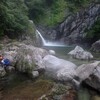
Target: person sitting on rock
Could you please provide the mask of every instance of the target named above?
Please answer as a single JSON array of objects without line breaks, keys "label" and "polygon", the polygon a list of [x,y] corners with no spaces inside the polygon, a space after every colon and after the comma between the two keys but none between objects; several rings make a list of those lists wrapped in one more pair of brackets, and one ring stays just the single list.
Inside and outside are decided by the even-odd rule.
[{"label": "person sitting on rock", "polygon": [[3,59],[3,56],[1,54],[0,56],[0,61],[4,60]]}]

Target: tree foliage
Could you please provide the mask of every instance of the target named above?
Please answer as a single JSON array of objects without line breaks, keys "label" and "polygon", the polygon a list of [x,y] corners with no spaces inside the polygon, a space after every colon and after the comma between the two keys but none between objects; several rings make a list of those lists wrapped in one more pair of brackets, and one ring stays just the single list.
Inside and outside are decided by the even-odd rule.
[{"label": "tree foliage", "polygon": [[[59,22],[63,21],[66,16],[68,16],[68,14],[78,11],[79,8],[80,10],[80,7],[83,7],[91,1],[93,0],[0,0],[0,35],[7,34],[9,35],[10,34],[8,33],[13,34],[16,36],[20,33],[24,33],[27,29],[27,28],[31,26],[29,26],[29,18],[33,20],[35,23],[39,23],[43,25],[49,26],[53,26],[58,24]],[[97,26],[89,33],[88,32],[88,36],[96,36],[93,34],[97,34],[98,29],[96,27],[99,27]]]},{"label": "tree foliage", "polygon": [[87,31],[87,33],[86,37],[92,40],[92,41],[96,41],[96,40],[100,39],[100,17],[94,24],[91,28],[91,29]]},{"label": "tree foliage", "polygon": [[45,21],[47,24],[53,26],[51,25],[55,25],[63,20],[66,14],[65,13],[67,5],[67,3],[63,0],[57,0],[52,4],[51,11],[49,14],[46,15],[48,16]]},{"label": "tree foliage", "polygon": [[29,15],[30,19],[36,20],[34,21],[36,22],[37,21],[38,22],[40,18],[41,20],[41,16],[44,16],[44,10],[45,4],[45,0],[25,0],[27,7],[28,5],[29,11]]},{"label": "tree foliage", "polygon": [[16,34],[25,31],[25,30],[28,26],[28,22],[27,11],[28,11],[27,7],[24,2],[24,0],[0,0],[0,34],[4,33],[8,34],[9,33],[15,34],[16,32]]},{"label": "tree foliage", "polygon": [[68,14],[78,11],[79,8],[80,10],[80,7],[84,7],[84,5],[89,4],[88,2],[93,0],[25,0],[26,3],[29,9],[29,15],[30,19],[32,19],[36,22],[34,23],[39,23],[39,22],[48,26],[52,26],[56,25],[60,22],[63,21],[66,16],[68,16]]}]

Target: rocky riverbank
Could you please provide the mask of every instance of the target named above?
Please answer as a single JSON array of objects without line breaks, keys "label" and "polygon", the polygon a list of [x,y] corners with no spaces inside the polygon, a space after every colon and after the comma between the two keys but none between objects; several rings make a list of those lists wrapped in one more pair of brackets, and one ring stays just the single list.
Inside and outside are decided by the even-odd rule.
[{"label": "rocky riverbank", "polygon": [[[33,79],[33,80],[44,75],[44,76],[54,80],[57,82],[55,86],[55,81],[54,83],[50,82],[54,85],[54,88],[51,88],[51,89],[52,91],[47,94],[39,96],[40,100],[43,100],[40,98],[61,98],[60,100],[66,100],[67,97],[67,100],[73,100],[76,98],[77,90],[78,89],[79,89],[81,83],[85,82],[85,84],[86,84],[98,91],[100,91],[100,85],[99,87],[100,79],[99,75],[100,71],[100,61],[96,61],[92,60],[92,62],[87,64],[85,64],[78,66],[71,62],[57,57],[55,56],[54,55],[55,54],[53,50],[51,50],[52,52],[46,50],[41,48],[35,47],[32,45],[28,45],[24,43],[21,43],[17,41],[11,41],[5,44],[1,44],[1,48],[0,53],[5,57],[3,58],[8,58],[11,62],[11,66],[8,66],[7,70],[6,70],[0,66],[0,77],[2,78],[6,76],[9,72],[9,74],[15,71],[16,72],[24,73]],[[80,49],[75,49],[75,52],[73,53],[77,53],[75,58],[78,56],[79,61],[82,57],[86,58],[85,57],[87,58],[82,60],[88,60],[87,57],[87,53],[90,54],[90,56],[89,61],[91,57],[93,58],[92,54],[88,53],[90,52],[84,53],[82,52],[87,52],[82,49],[83,48],[76,46]],[[57,85],[60,81],[61,87],[58,86],[60,85]],[[66,86],[68,86],[68,90],[67,88]],[[56,91],[55,88],[56,87],[57,87]],[[80,55],[77,55],[78,53]],[[39,85],[41,83],[40,81]],[[29,91],[31,91],[30,88]],[[24,91],[23,89],[22,93]],[[52,94],[55,93],[55,95]],[[34,89],[33,87],[33,89],[32,92]],[[61,90],[58,89],[60,88]],[[50,99],[45,99],[48,100]],[[53,55],[51,55],[52,53]],[[51,87],[51,85],[49,86]],[[89,55],[88,56],[89,58]],[[65,90],[62,90],[63,89]],[[62,91],[64,92],[61,92]],[[60,99],[57,99],[58,100]]]}]

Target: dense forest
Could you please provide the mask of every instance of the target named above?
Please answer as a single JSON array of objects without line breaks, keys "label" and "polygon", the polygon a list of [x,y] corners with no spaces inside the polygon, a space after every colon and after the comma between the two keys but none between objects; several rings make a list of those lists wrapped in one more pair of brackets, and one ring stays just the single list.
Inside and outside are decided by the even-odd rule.
[{"label": "dense forest", "polygon": [[[28,33],[28,31],[26,31],[30,29],[30,26],[32,29],[32,27],[29,23],[29,19],[33,20],[35,24],[40,24],[48,27],[52,27],[55,26],[64,20],[66,17],[67,16],[73,13],[75,13],[81,9],[88,6],[92,1],[92,0],[0,0],[0,36],[7,35],[12,37],[16,37],[24,33]],[[98,20],[93,26],[90,31],[88,29],[88,33],[87,37],[91,37],[92,38],[97,37],[99,36],[100,38],[99,32],[100,34],[100,21],[98,18],[99,22]],[[95,1],[93,0],[93,2]],[[95,0],[96,1],[98,0]]]},{"label": "dense forest", "polygon": [[26,0],[26,5],[28,6],[29,10],[29,15],[30,19],[33,19],[35,23],[39,23],[39,22],[43,24],[43,25],[52,26],[56,25],[60,22],[64,20],[64,18],[66,18],[69,14],[74,13],[80,10],[80,9],[85,7],[88,6],[91,0],[41,0],[43,1],[39,0]]}]

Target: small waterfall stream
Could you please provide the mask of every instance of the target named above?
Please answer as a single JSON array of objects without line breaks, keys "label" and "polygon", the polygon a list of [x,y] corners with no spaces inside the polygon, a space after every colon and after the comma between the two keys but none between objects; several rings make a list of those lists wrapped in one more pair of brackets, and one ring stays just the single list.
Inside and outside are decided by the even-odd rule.
[{"label": "small waterfall stream", "polygon": [[38,35],[41,39],[44,47],[45,46],[54,46],[63,47],[67,46],[63,43],[59,42],[54,42],[46,40],[44,38],[38,30],[36,30],[36,35]]},{"label": "small waterfall stream", "polygon": [[46,41],[38,30],[36,30],[36,35],[40,36],[41,39],[44,46],[46,43]]}]

